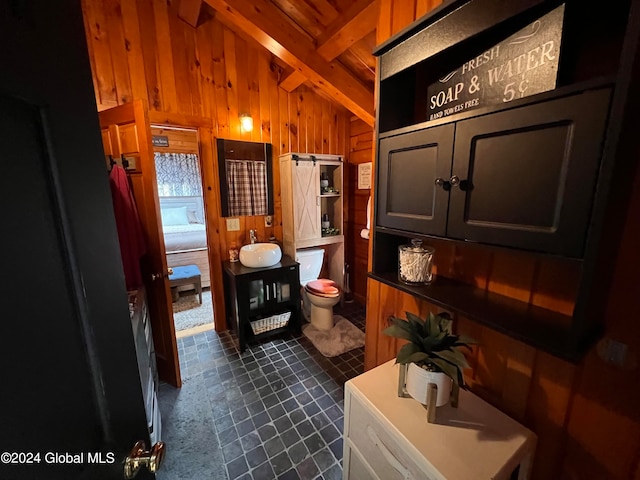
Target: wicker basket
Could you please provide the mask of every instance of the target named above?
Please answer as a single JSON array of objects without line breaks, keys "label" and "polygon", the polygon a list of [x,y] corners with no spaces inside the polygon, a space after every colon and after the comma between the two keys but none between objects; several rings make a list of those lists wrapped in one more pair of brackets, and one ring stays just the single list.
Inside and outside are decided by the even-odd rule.
[{"label": "wicker basket", "polygon": [[286,326],[289,321],[291,316],[291,312],[286,312],[281,314],[275,315],[254,321],[250,322],[251,327],[254,335],[256,335],[263,333]]}]

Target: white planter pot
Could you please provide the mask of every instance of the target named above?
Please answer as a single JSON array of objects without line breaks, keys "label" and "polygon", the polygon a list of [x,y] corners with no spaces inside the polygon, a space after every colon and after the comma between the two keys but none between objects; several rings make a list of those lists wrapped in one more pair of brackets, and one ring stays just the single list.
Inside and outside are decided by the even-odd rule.
[{"label": "white planter pot", "polygon": [[437,407],[445,405],[449,402],[452,386],[452,379],[448,376],[441,372],[431,372],[423,369],[414,363],[409,363],[407,367],[405,383],[406,383],[406,391],[415,399],[424,405],[427,405],[427,387],[429,383],[434,383],[437,387],[437,396],[436,405]]}]

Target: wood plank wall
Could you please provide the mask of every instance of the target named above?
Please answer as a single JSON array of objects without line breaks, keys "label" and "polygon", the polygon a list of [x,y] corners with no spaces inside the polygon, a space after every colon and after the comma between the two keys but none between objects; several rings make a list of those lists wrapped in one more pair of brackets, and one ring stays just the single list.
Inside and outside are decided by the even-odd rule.
[{"label": "wood plank wall", "polygon": [[370,189],[358,189],[358,164],[372,162],[373,158],[372,144],[373,140],[373,128],[354,116],[351,120],[350,136],[349,170],[348,206],[349,219],[346,227],[348,236],[347,241],[347,262],[349,266],[350,286],[354,299],[362,304],[366,304],[366,298],[368,263],[368,241],[360,236],[361,231],[365,228],[367,223],[366,214],[367,201],[371,191]]},{"label": "wood plank wall", "polygon": [[[266,240],[272,235],[282,242],[281,210],[278,155],[289,152],[311,152],[347,155],[351,113],[303,85],[290,94],[278,87],[281,71],[269,53],[255,42],[234,32],[214,18],[195,29],[178,18],[178,0],[82,0],[82,5],[97,106],[101,110],[128,102],[135,98],[147,99],[150,110],[212,119],[214,136],[227,139],[269,142],[273,144],[274,164],[274,199],[275,211],[273,227],[265,227],[264,216],[240,217],[240,232],[227,232],[224,220],[220,221],[220,241],[210,247],[219,249],[221,259],[227,259],[230,243],[247,244],[249,228],[257,230],[259,240]],[[239,117],[244,111],[252,114],[255,129],[250,133],[240,132]],[[207,185],[219,193],[219,184]]]},{"label": "wood plank wall", "polygon": [[[580,365],[573,365],[462,317],[456,318],[458,331],[469,334],[480,342],[470,359],[471,368],[466,375],[472,390],[533,430],[539,437],[533,474],[534,479],[640,479],[640,388],[637,384],[637,353],[640,348],[640,325],[635,316],[640,276],[639,263],[640,226],[636,220],[640,212],[640,172],[638,170],[632,203],[627,215],[626,230],[617,255],[614,284],[608,299],[605,337],[624,342],[629,347],[630,359],[625,368],[615,368],[601,360],[594,348]],[[509,253],[476,246],[456,245],[445,242],[433,242],[436,249],[437,273],[473,284],[482,288],[561,312],[572,313],[580,267],[563,261],[541,260],[527,254]],[[381,283],[369,279],[367,292],[366,369],[395,357],[398,346],[394,340],[380,335],[390,315],[402,316],[408,311],[425,315],[437,308]],[[376,42],[382,42],[440,3],[426,0],[381,0]]]}]

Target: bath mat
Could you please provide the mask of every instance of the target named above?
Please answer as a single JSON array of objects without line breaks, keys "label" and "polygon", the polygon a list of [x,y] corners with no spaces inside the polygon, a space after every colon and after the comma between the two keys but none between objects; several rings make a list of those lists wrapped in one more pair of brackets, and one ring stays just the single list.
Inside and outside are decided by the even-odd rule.
[{"label": "bath mat", "polygon": [[197,294],[194,292],[181,292],[179,300],[173,304],[173,311],[175,330],[180,331],[213,322],[213,311],[211,293],[208,289],[202,291],[202,304],[199,303]]},{"label": "bath mat", "polygon": [[334,315],[334,326],[331,330],[325,331],[319,330],[314,326],[310,324],[303,326],[303,333],[313,344],[320,353],[326,357],[334,357],[354,349],[359,348],[364,346],[365,333],[345,318],[339,315]]}]

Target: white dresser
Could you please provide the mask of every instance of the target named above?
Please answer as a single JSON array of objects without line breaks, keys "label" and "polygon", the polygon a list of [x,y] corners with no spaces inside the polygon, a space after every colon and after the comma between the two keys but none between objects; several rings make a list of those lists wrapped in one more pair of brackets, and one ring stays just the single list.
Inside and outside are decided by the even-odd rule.
[{"label": "white dresser", "polygon": [[392,360],[345,383],[345,404],[343,478],[357,480],[371,479],[380,480],[446,479],[451,480],[509,479],[519,465],[518,480],[528,479],[537,438],[534,433],[470,392],[461,390],[458,409],[448,405],[438,408],[436,423],[428,424],[425,407],[412,398],[397,397],[398,368]]}]

